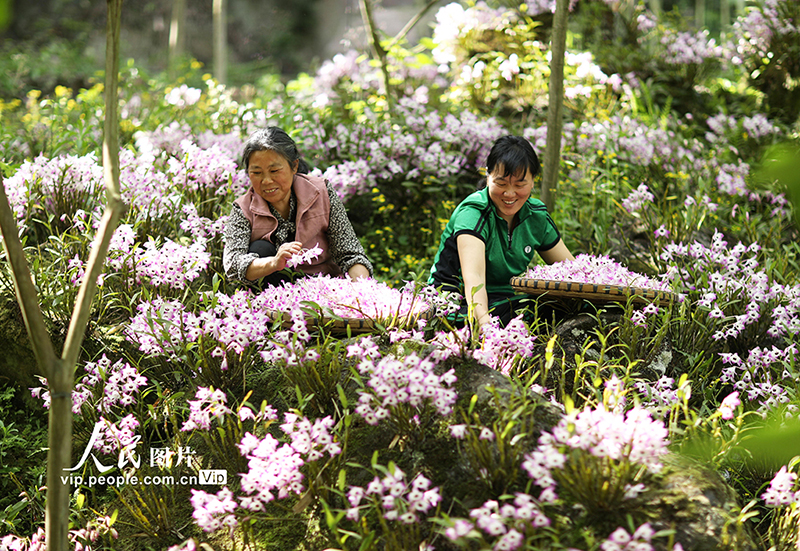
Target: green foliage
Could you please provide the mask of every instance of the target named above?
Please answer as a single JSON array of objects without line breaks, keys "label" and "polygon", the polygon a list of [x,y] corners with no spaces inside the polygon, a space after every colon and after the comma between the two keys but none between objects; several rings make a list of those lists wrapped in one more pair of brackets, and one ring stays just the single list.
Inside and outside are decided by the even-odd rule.
[{"label": "green foliage", "polygon": [[[51,36],[49,40],[34,46],[16,41],[4,40],[0,50],[0,97],[5,99],[10,98],[23,98],[33,90],[40,90],[50,93],[60,85],[65,86],[84,85],[94,78],[96,69],[93,61],[84,54],[85,44],[82,40],[71,40]],[[0,8],[0,17],[2,17],[2,8]]]},{"label": "green foliage", "polygon": [[18,391],[16,387],[5,386],[0,389],[0,524],[3,533],[14,533],[24,535],[31,533],[43,522],[45,501],[42,489],[45,479],[45,463],[47,444],[47,426],[43,415],[19,407],[20,399],[14,397]]}]

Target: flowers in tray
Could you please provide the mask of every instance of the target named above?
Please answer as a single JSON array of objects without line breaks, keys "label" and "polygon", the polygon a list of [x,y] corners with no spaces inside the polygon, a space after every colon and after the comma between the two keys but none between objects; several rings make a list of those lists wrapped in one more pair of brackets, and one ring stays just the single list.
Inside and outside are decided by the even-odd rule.
[{"label": "flowers in tray", "polygon": [[529,279],[561,281],[602,285],[609,285],[644,288],[668,293],[671,289],[667,282],[656,279],[631,271],[619,263],[607,256],[597,256],[586,254],[577,255],[574,261],[564,261],[550,265],[543,265],[530,268],[522,276]]},{"label": "flowers in tray", "polygon": [[266,307],[276,311],[289,312],[302,302],[312,303],[340,318],[349,318],[379,320],[393,319],[402,320],[414,320],[430,309],[430,303],[422,296],[414,291],[413,285],[408,285],[402,289],[391,288],[387,284],[371,279],[336,278],[324,275],[297,279],[294,283],[285,283],[278,287],[270,288],[264,292]]}]

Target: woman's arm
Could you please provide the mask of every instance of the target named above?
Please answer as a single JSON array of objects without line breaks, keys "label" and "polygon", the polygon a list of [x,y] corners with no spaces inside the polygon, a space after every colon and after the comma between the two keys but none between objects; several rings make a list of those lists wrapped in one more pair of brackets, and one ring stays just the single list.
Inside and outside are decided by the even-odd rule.
[{"label": "woman's arm", "polygon": [[331,257],[341,270],[349,274],[351,278],[368,277],[372,274],[373,267],[352,227],[343,204],[329,182],[326,182],[330,203],[330,211],[328,237]]},{"label": "woman's arm", "polygon": [[248,252],[251,230],[251,225],[238,205],[234,204],[225,224],[223,239],[224,246],[223,251],[223,266],[226,275],[229,279],[242,281],[246,279],[246,271],[250,263],[259,255]]},{"label": "woman's arm", "polygon": [[490,321],[488,298],[486,287],[486,272],[485,243],[474,235],[466,234],[460,234],[456,240],[464,287],[464,291],[467,304],[471,306],[474,318],[481,327]]},{"label": "woman's arm", "polygon": [[545,251],[539,251],[539,254],[546,263],[551,264],[567,260],[574,260],[573,256],[561,238],[555,246]]}]

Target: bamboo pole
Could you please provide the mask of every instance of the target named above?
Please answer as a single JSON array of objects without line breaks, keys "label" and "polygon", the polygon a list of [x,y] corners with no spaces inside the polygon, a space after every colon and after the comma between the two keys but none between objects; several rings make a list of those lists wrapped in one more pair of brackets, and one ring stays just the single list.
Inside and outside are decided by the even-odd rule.
[{"label": "bamboo pole", "polygon": [[568,0],[557,0],[551,39],[551,56],[547,124],[546,149],[544,159],[543,177],[541,186],[540,197],[549,211],[553,210],[557,189],[560,164],[563,99],[564,84],[563,79],[566,38]]}]

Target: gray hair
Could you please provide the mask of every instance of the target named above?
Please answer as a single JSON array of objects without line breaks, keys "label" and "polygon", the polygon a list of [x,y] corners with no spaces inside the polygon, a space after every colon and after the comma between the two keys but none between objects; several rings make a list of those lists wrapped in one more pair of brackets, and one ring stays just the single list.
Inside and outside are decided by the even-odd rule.
[{"label": "gray hair", "polygon": [[272,126],[255,131],[248,139],[245,144],[242,156],[242,164],[247,170],[249,167],[249,162],[251,154],[257,151],[273,151],[281,155],[289,162],[290,166],[294,165],[295,161],[298,161],[297,173],[308,173],[310,168],[306,161],[301,158],[295,142],[285,131],[278,127]]}]

